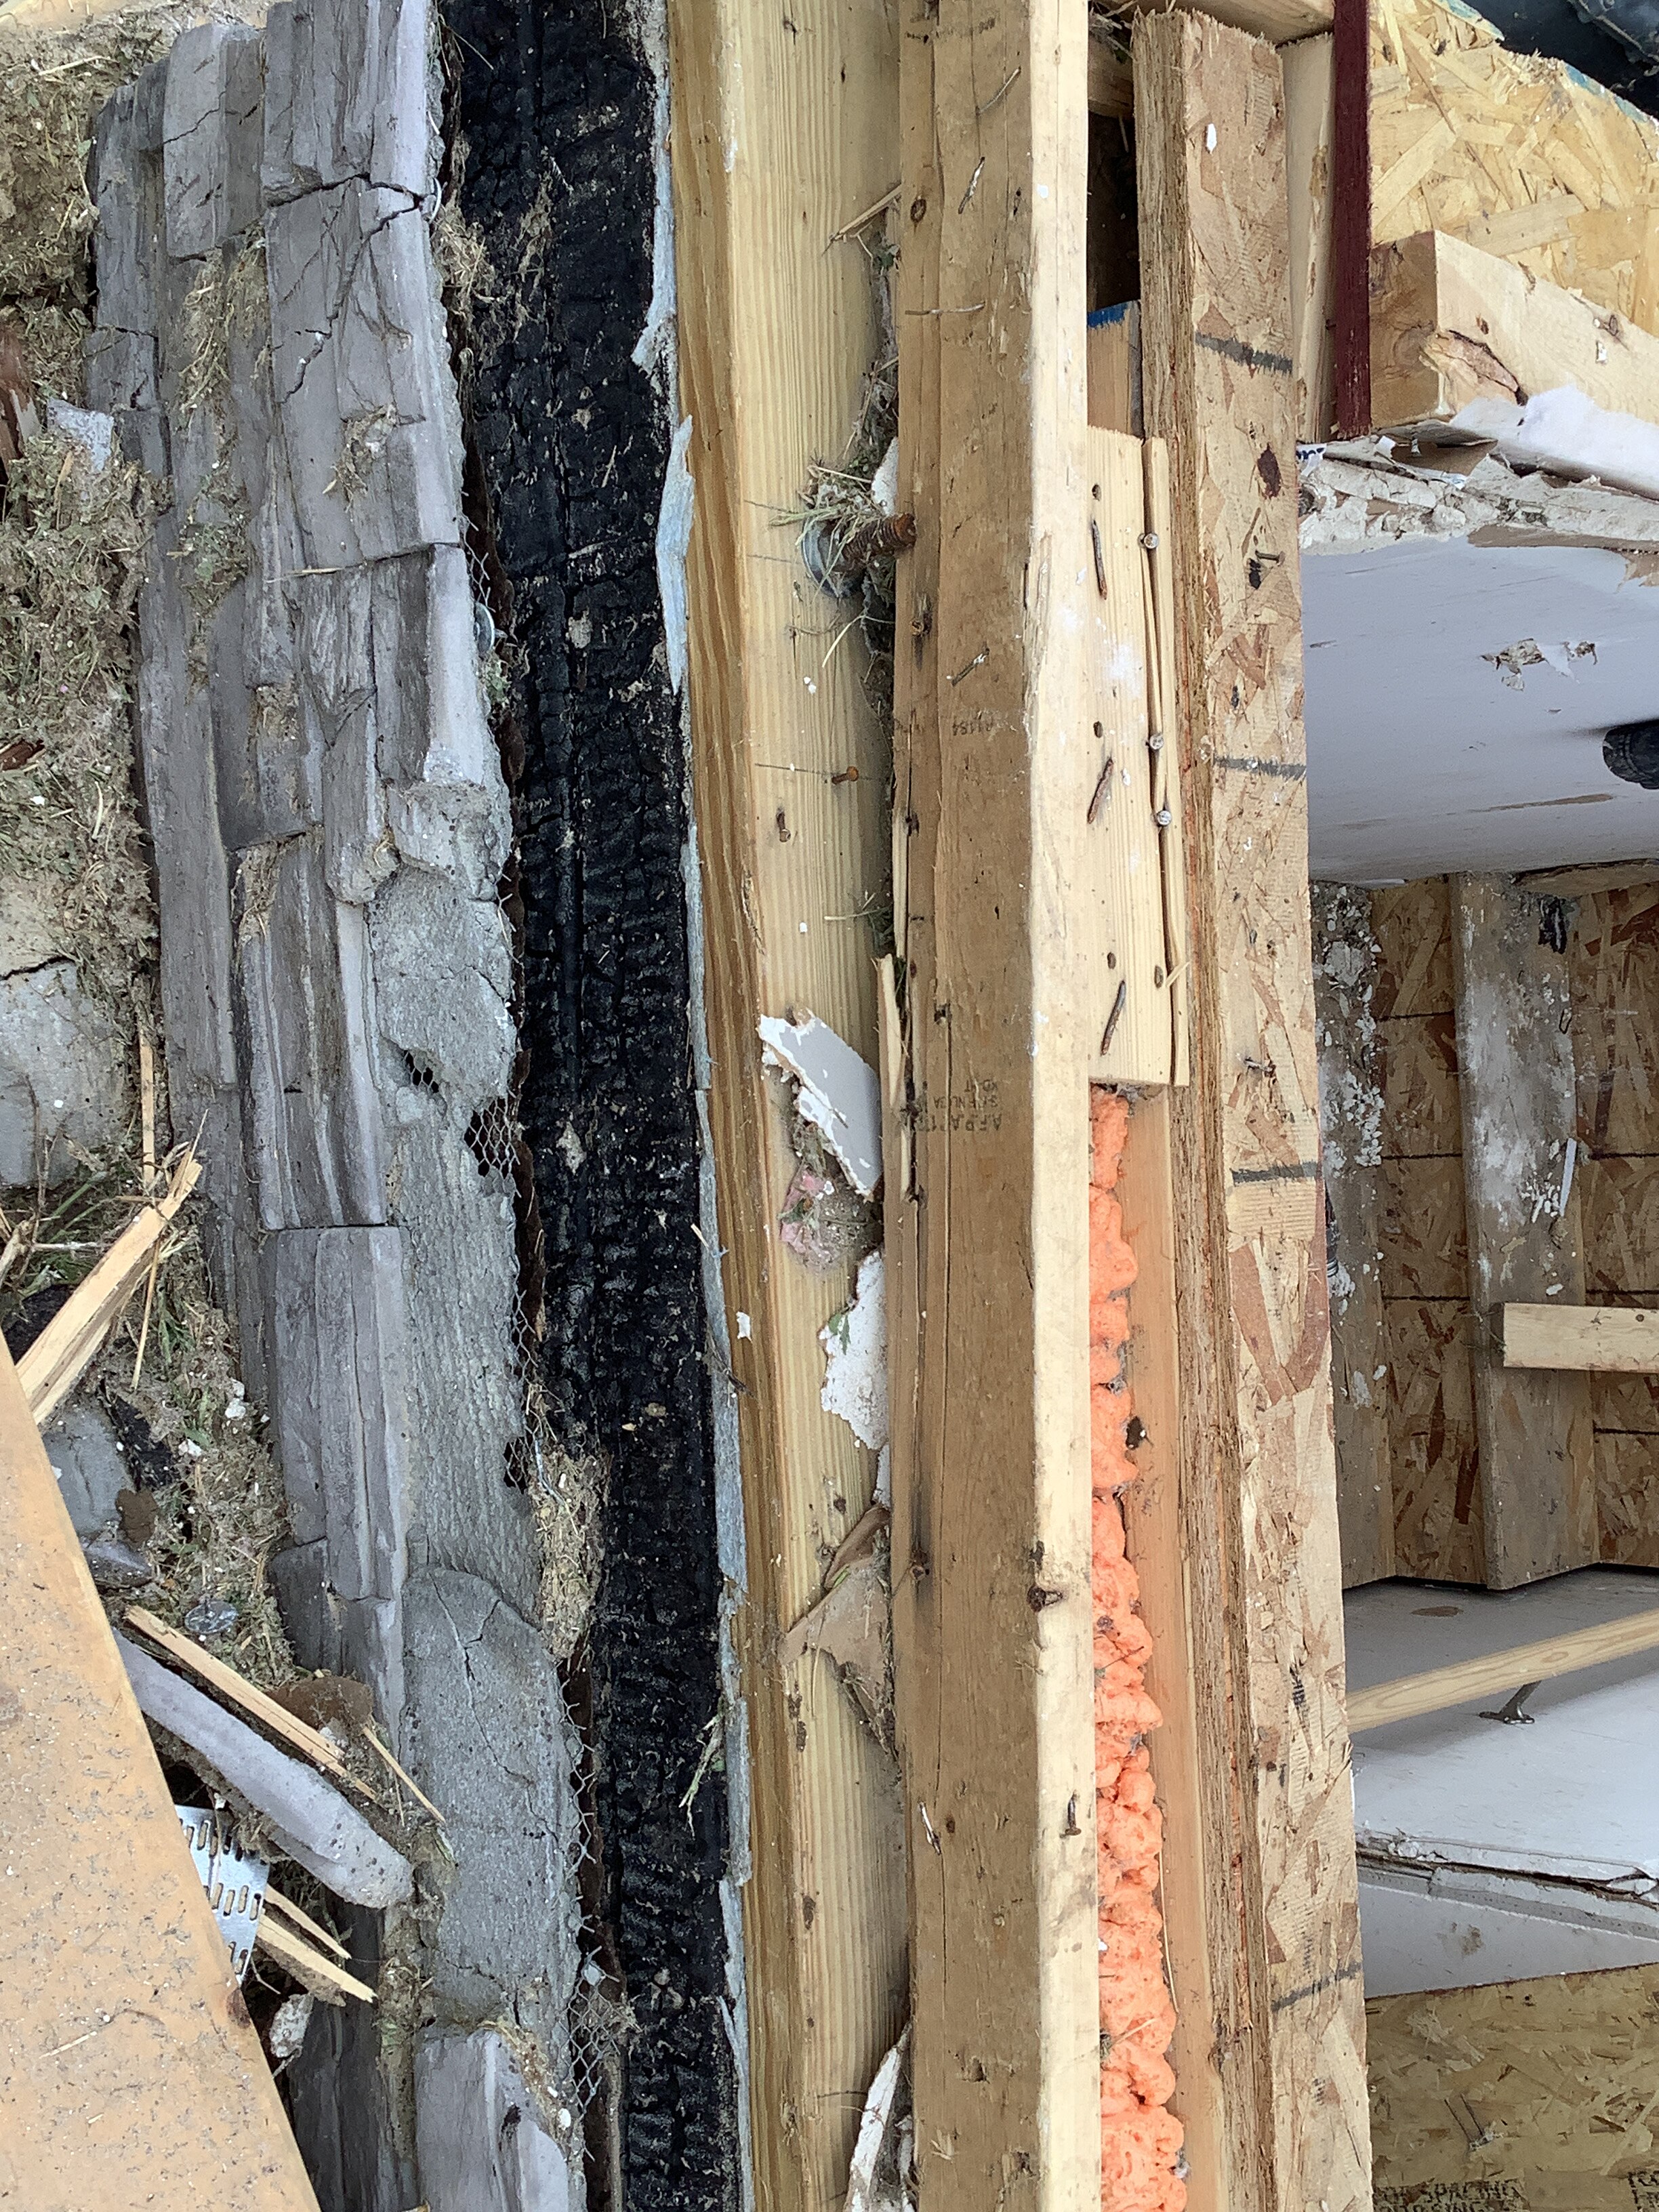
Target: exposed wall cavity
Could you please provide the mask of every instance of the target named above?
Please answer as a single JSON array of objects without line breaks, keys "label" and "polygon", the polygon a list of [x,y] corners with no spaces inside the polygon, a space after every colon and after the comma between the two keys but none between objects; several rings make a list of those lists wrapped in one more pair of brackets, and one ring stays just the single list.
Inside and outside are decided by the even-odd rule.
[{"label": "exposed wall cavity", "polygon": [[696,864],[685,797],[676,593],[689,511],[683,461],[673,480],[672,297],[661,26],[591,0],[553,14],[453,0],[447,11],[456,147],[452,191],[474,275],[462,382],[470,443],[470,514],[495,580],[514,781],[524,1068],[521,1106],[543,1224],[544,1282],[538,1376],[550,1433],[568,1458],[604,1468],[599,1577],[590,1626],[568,1676],[587,1717],[591,1804],[599,1838],[590,1974],[620,2019],[609,2129],[590,2133],[590,2185],[634,2212],[732,2205],[740,2189],[735,2069],[743,2045],[740,1982],[731,1978],[743,1837],[728,1865],[724,1766],[741,1763],[741,1717],[720,1661],[723,1594],[742,1580],[741,1525],[716,1500],[718,1429],[731,1415],[729,1371],[705,1306],[703,1273],[714,1227],[699,1142],[707,1054],[696,1012]]},{"label": "exposed wall cavity", "polygon": [[459,421],[433,250],[438,167],[436,57],[424,0],[299,0],[271,8],[264,33],[218,25],[191,32],[103,112],[95,138],[99,298],[88,397],[114,420],[122,453],[169,486],[139,602],[138,737],[159,891],[161,1000],[173,1127],[204,1152],[215,1286],[237,1318],[249,1393],[270,1410],[294,1542],[268,1563],[299,1661],[362,1677],[397,1753],[447,1818],[400,1834],[416,1866],[413,1902],[349,1926],[357,1970],[380,1984],[377,2011],[316,2008],[285,2081],[324,2212],[568,2211],[583,2192],[568,2012],[580,1965],[576,1739],[543,1607],[546,1580],[520,1317],[513,935],[501,891],[513,835],[463,538]]}]

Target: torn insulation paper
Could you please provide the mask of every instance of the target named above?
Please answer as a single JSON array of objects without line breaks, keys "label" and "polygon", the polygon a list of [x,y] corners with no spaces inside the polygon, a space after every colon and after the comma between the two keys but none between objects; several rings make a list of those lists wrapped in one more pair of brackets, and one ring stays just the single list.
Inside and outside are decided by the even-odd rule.
[{"label": "torn insulation paper", "polygon": [[844,1418],[861,1443],[879,1454],[887,1448],[889,1418],[884,1267],[882,1252],[877,1249],[860,1261],[854,1300],[819,1333],[828,1364],[820,1396],[824,1410]]},{"label": "torn insulation paper", "polygon": [[797,1105],[802,1117],[817,1127],[862,1198],[872,1198],[882,1176],[880,1085],[875,1070],[824,1023],[810,1014],[799,1024],[777,1017],[763,1017],[757,1024],[767,1064],[784,1067],[799,1085]]}]

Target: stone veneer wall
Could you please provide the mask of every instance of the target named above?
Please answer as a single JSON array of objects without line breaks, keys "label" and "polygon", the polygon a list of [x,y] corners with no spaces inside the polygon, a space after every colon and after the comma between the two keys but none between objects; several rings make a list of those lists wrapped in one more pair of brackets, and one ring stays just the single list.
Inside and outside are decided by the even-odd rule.
[{"label": "stone veneer wall", "polygon": [[139,742],[160,898],[161,991],[173,1128],[204,1154],[215,1287],[238,1320],[249,1393],[269,1408],[295,1542],[270,1565],[298,1657],[368,1681],[398,1753],[448,1816],[449,1856],[428,1850],[412,1913],[354,1924],[356,1957],[382,1965],[380,2009],[318,2010],[289,2081],[296,2124],[325,2212],[558,2211],[581,2200],[580,2151],[557,2087],[569,2077],[566,2019],[579,1961],[577,1743],[536,1613],[541,1563],[532,1503],[514,1477],[525,1419],[512,1323],[518,1278],[509,1095],[515,1054],[512,936],[497,894],[513,830],[485,705],[461,520],[459,426],[432,248],[437,163],[435,55],[424,0],[297,0],[270,8],[267,28],[200,27],[105,108],[95,134],[98,318],[88,362],[90,403],[115,416],[123,450],[172,485],[139,605]]}]

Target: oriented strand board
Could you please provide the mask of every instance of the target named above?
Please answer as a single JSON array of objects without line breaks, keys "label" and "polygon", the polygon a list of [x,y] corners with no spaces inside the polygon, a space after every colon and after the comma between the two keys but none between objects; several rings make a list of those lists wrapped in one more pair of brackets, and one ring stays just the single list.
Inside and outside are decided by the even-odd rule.
[{"label": "oriented strand board", "polygon": [[[1587,1295],[1594,1301],[1622,1297],[1659,1298],[1659,1156],[1639,1158],[1583,1158],[1577,1164]],[[1659,1118],[1656,1115],[1655,1135],[1659,1138]]]},{"label": "oriented strand board", "polygon": [[1470,1352],[1473,1322],[1467,1301],[1390,1300],[1386,1306],[1390,1356],[1389,1408],[1397,1571],[1435,1581],[1480,1583],[1486,1580]]},{"label": "oriented strand board", "polygon": [[1629,1376],[1598,1376],[1590,1377],[1592,1412],[1595,1430],[1659,1436],[1659,1377]]},{"label": "oriented strand board", "polygon": [[1467,1300],[1468,1262],[1463,1169],[1461,1157],[1391,1158],[1383,1163],[1384,1193],[1380,1217],[1382,1292],[1387,1299]]},{"label": "oriented strand board", "polygon": [[1372,893],[1372,927],[1378,948],[1378,973],[1373,1009],[1378,1019],[1452,1014],[1454,1004],[1449,884],[1443,876],[1379,889]]},{"label": "oriented strand board", "polygon": [[1559,63],[1509,51],[1489,24],[1454,0],[1376,0],[1371,9],[1370,139],[1373,244],[1438,229],[1508,260],[1653,332],[1659,331],[1659,125]]},{"label": "oriented strand board", "polygon": [[1659,1433],[1639,1434],[1598,1432],[1594,1439],[1601,1559],[1606,1564],[1659,1567]]},{"label": "oriented strand board", "polygon": [[1659,884],[1595,894],[1578,902],[1578,914],[1568,943],[1573,1000],[1572,1024],[1577,1085],[1577,1136],[1596,1155],[1659,1155]]},{"label": "oriented strand board", "polygon": [[1182,1483],[1198,1721],[1206,1800],[1201,1838],[1218,2004],[1214,2031],[1227,2065],[1230,2206],[1368,2206],[1357,1889],[1342,1692],[1340,1562],[1332,1449],[1309,894],[1300,595],[1280,64],[1272,49],[1199,15],[1141,15],[1134,30],[1146,429],[1169,441],[1180,633],[1194,970],[1192,1084],[1170,1096],[1182,1370]]},{"label": "oriented strand board", "polygon": [[1385,1158],[1453,1157],[1462,1151],[1456,1023],[1452,1012],[1379,1020],[1377,1043],[1378,1070],[1382,1101],[1382,1149]]},{"label": "oriented strand board", "polygon": [[[1659,1967],[1644,1966],[1373,2001],[1367,2007],[1375,2175],[1382,2190],[1427,2184],[1474,2191],[1507,2180],[1521,2185],[1510,2194],[1428,2197],[1423,2204],[1519,2206],[1528,2212],[1644,2212],[1658,2191],[1618,2179],[1659,2169]],[[1378,2202],[1410,2204],[1404,2196]]]}]

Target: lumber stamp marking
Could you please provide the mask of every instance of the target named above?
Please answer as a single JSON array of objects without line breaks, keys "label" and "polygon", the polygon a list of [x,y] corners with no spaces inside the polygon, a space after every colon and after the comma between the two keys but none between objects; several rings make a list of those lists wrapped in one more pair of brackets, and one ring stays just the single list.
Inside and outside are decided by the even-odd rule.
[{"label": "lumber stamp marking", "polygon": [[1575,1077],[1566,951],[1547,941],[1540,902],[1500,876],[1461,876],[1451,878],[1452,933],[1471,1293],[1474,1318],[1473,1365],[1487,1585],[1502,1589],[1597,1559],[1593,1433],[1587,1383],[1573,1375],[1531,1372],[1504,1365],[1500,1309],[1511,1303],[1583,1304],[1584,1276],[1575,1176]]},{"label": "lumber stamp marking", "polygon": [[[1192,1085],[1170,1095],[1181,1354],[1182,1492],[1204,1820],[1198,1837],[1227,2088],[1225,2203],[1231,2208],[1370,2205],[1357,1892],[1344,1712],[1340,1550],[1333,1462],[1308,876],[1295,460],[1297,383],[1291,372],[1281,66],[1273,50],[1204,18],[1169,14],[1139,20],[1135,33],[1146,428],[1170,447],[1193,952]],[[1286,771],[1237,773],[1229,761]]]},{"label": "lumber stamp marking", "polygon": [[914,1133],[908,1175],[888,1175],[896,1691],[911,1868],[913,2074],[922,2212],[1096,2212],[1100,2199],[1100,2132],[1087,1320],[1088,1078],[1110,1013],[1088,982],[1089,810],[1103,762],[1076,738],[1094,720],[1079,641],[1100,598],[1091,538],[1085,333],[1085,13],[1056,0],[1024,0],[989,15],[959,0],[906,0],[901,16],[900,504],[917,516],[917,548],[899,562],[896,721],[896,925],[905,1060],[899,1110]]}]

